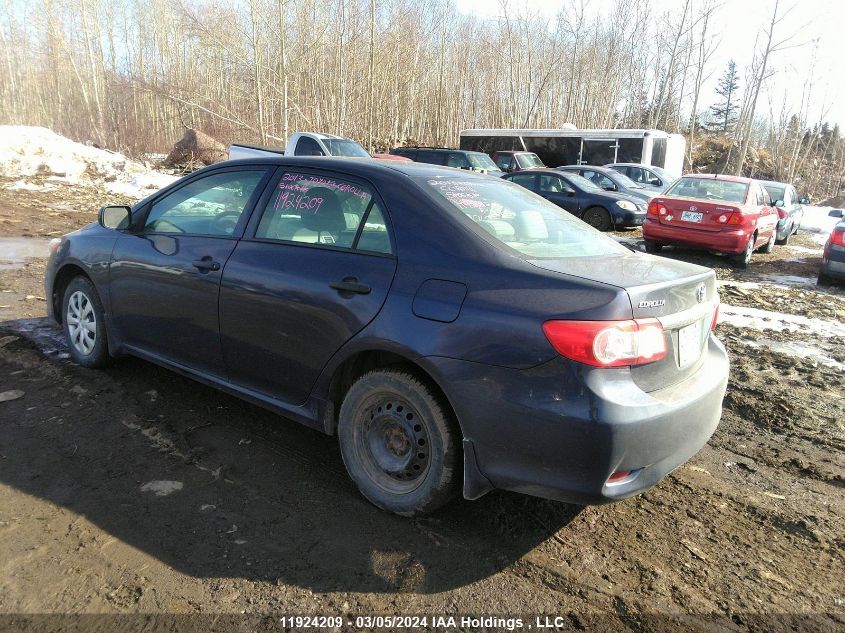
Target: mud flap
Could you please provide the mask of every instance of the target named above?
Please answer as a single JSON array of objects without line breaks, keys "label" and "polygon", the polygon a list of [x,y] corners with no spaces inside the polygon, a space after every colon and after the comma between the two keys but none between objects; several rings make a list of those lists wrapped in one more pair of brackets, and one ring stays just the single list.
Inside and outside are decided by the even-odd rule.
[{"label": "mud flap", "polygon": [[473,442],[469,439],[463,439],[464,471],[464,475],[463,496],[468,500],[476,500],[488,492],[495,488],[492,484],[480,471],[478,467]]}]

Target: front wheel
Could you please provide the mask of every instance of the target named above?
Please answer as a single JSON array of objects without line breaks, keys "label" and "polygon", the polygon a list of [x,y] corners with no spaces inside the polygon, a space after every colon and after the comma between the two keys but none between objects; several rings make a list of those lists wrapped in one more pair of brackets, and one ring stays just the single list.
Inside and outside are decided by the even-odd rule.
[{"label": "front wheel", "polygon": [[582,220],[586,222],[598,230],[603,232],[611,230],[612,225],[611,216],[605,208],[595,206],[587,209],[582,216]]},{"label": "front wheel", "polygon": [[64,292],[62,303],[63,326],[71,357],[76,363],[89,368],[98,368],[106,366],[111,360],[108,350],[104,313],[99,296],[92,282],[85,277],[79,276],[71,280]]},{"label": "front wheel", "polygon": [[461,475],[459,433],[448,409],[431,387],[409,372],[397,370],[377,370],[366,374],[357,380],[348,391],[340,409],[338,433],[341,452],[347,471],[363,495],[373,504],[383,509],[406,516],[430,513],[448,502],[458,494]]}]

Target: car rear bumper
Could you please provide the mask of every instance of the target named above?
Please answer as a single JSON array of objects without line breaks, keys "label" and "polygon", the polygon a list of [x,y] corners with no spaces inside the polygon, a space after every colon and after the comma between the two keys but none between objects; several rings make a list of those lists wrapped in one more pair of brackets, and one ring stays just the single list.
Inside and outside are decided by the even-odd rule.
[{"label": "car rear bumper", "polygon": [[667,226],[647,218],[643,224],[643,235],[645,239],[657,241],[662,244],[690,246],[725,253],[742,253],[749,239],[749,233],[743,229],[723,229],[716,231],[707,231],[675,226]]},{"label": "car rear bumper", "polygon": [[831,245],[823,258],[821,268],[821,272],[827,276],[839,278],[845,278],[845,247]]},{"label": "car rear bumper", "polygon": [[[703,352],[705,356],[699,371],[676,385],[647,394],[634,384],[628,368],[610,369],[589,368],[559,358],[529,370],[513,370],[448,359],[432,359],[448,387],[448,395],[457,412],[467,444],[472,446],[472,462],[466,470],[465,497],[475,498],[491,487],[574,503],[597,504],[621,500],[647,489],[699,451],[717,427],[728,378],[728,357],[722,345],[711,335]],[[608,478],[617,471],[633,471],[630,477],[617,484],[607,484]]]}]

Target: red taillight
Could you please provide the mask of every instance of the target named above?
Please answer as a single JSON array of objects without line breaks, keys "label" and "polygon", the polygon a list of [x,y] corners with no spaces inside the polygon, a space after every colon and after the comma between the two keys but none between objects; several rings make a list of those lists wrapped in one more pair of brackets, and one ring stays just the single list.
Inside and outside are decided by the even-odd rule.
[{"label": "red taillight", "polygon": [[744,219],[744,215],[740,212],[734,212],[730,214],[727,220],[727,224],[732,225],[739,225],[743,224]]},{"label": "red taillight", "polygon": [[711,324],[711,331],[715,331],[715,330],[717,326],[719,314],[719,303],[717,303],[716,306],[713,318]]},{"label": "red taillight", "polygon": [[778,207],[779,208],[776,208],[778,215],[779,219],[784,219],[786,218],[788,214],[786,210]]},{"label": "red taillight", "polygon": [[657,218],[660,216],[666,215],[667,209],[661,203],[656,200],[652,200],[649,204],[647,208],[647,215],[653,218]]},{"label": "red taillight", "polygon": [[837,229],[832,232],[829,241],[831,245],[841,246],[845,246],[845,230]]},{"label": "red taillight", "polygon": [[543,324],[543,330],[547,338],[558,353],[572,360],[599,367],[617,367],[639,365],[657,361],[665,357],[666,349],[665,337],[663,327],[656,318],[620,321],[566,321],[562,320],[548,321]]}]

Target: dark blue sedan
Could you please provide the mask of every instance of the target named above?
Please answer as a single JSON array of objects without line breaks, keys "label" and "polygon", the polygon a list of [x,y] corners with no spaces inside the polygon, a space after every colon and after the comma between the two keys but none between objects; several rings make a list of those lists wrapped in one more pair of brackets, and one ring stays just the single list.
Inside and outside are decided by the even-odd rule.
[{"label": "dark blue sedan", "polygon": [[404,515],[433,511],[460,493],[473,500],[495,487],[583,504],[619,500],[647,489],[699,450],[717,427],[727,380],[729,360],[711,331],[719,302],[711,269],[630,251],[532,192],[498,178],[421,164],[300,157],[229,161],[195,172],[132,207],[103,207],[99,222],[63,237],[51,256],[45,278],[50,313],[63,326],[75,362],[97,368],[123,353],[138,356],[231,393],[338,438],[348,472],[366,498],[380,507]]},{"label": "dark blue sedan", "polygon": [[575,173],[554,169],[535,169],[528,172],[519,172],[503,176],[503,178],[520,185],[536,193],[583,220],[600,231],[641,226],[647,214],[647,203],[640,199],[623,194],[604,190],[589,180]]}]

